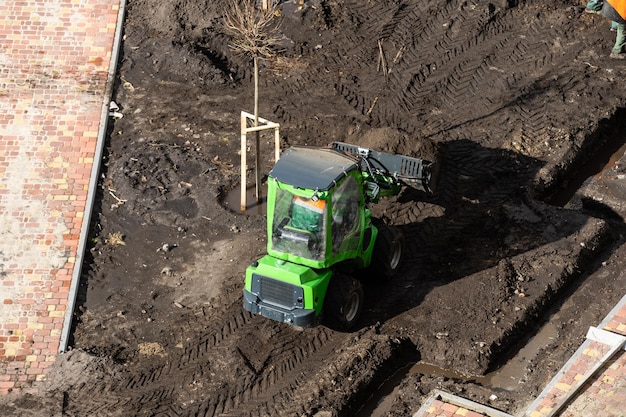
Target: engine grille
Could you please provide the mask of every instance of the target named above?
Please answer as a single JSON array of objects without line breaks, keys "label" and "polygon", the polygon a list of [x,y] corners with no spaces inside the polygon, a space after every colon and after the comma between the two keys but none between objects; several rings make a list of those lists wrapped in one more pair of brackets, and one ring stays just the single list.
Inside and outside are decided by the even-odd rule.
[{"label": "engine grille", "polygon": [[278,280],[256,274],[253,274],[252,291],[257,294],[262,301],[270,303],[288,308],[292,308],[296,307],[303,308],[303,290],[301,287]]}]

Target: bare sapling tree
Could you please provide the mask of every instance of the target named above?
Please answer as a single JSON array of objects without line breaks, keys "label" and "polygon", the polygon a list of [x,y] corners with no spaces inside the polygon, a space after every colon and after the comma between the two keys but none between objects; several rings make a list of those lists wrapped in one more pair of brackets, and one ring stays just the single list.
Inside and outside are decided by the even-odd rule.
[{"label": "bare sapling tree", "polygon": [[[254,126],[258,128],[259,118],[258,112],[259,92],[259,59],[272,59],[276,55],[275,47],[281,39],[279,27],[280,22],[277,18],[279,14],[274,1],[263,1],[263,8],[256,7],[256,0],[232,0],[224,13],[224,27],[226,31],[233,39],[229,46],[234,50],[244,55],[252,57],[254,68]],[[260,147],[259,131],[255,131],[256,157],[256,179],[256,192],[257,204],[260,200],[260,174],[259,170],[260,160],[259,145]]]}]

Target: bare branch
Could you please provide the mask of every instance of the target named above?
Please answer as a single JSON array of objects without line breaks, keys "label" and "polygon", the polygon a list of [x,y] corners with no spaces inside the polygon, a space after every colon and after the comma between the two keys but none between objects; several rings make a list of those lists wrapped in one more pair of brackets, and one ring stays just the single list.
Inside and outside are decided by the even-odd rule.
[{"label": "bare branch", "polygon": [[278,17],[280,14],[273,1],[265,10],[255,7],[255,0],[231,0],[229,5],[224,12],[224,28],[227,34],[231,35],[233,39],[232,43],[229,45],[233,50],[260,58],[269,58],[275,55],[274,47],[281,40],[280,36],[279,27],[280,23]]}]

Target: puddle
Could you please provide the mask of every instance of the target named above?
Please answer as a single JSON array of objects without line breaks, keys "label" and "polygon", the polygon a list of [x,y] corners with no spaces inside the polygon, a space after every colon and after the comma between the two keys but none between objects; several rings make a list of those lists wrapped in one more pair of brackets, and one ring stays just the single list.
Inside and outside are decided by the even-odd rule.
[{"label": "puddle", "polygon": [[382,417],[387,416],[391,409],[392,404],[398,390],[398,387],[404,378],[408,375],[410,370],[415,364],[411,363],[401,368],[386,380],[373,392],[371,396],[355,414],[354,417]]},{"label": "puddle", "polygon": [[626,137],[621,135],[610,138],[591,158],[580,170],[577,174],[573,176],[563,188],[557,192],[550,200],[550,204],[562,207],[568,203],[585,181],[592,177],[600,178],[621,159],[626,150]]},{"label": "puddle", "polygon": [[[255,195],[256,191],[254,183],[253,185],[247,187],[246,198],[246,214],[259,215],[265,215],[266,211],[267,195],[267,185],[262,184],[260,188],[260,193],[261,197],[258,203]],[[237,185],[234,189],[228,192],[221,202],[224,207],[227,208],[236,213],[241,213],[241,185]]]},{"label": "puddle", "polygon": [[496,388],[505,389],[510,391],[518,389],[520,384],[524,382],[526,370],[529,362],[534,359],[541,349],[550,344],[558,337],[558,331],[551,322],[547,322],[516,354],[497,370],[482,377],[476,378],[472,381],[481,385]]}]

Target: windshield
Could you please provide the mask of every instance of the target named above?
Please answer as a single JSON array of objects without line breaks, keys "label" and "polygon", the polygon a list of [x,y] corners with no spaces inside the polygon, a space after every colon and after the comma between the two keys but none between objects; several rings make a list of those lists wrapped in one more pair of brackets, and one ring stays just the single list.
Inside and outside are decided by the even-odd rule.
[{"label": "windshield", "polygon": [[325,255],[326,239],[326,220],[327,214],[326,201],[321,199],[311,199],[295,195],[288,191],[279,188],[276,192],[276,201],[273,220],[272,243],[275,250],[314,260],[323,260]]}]

